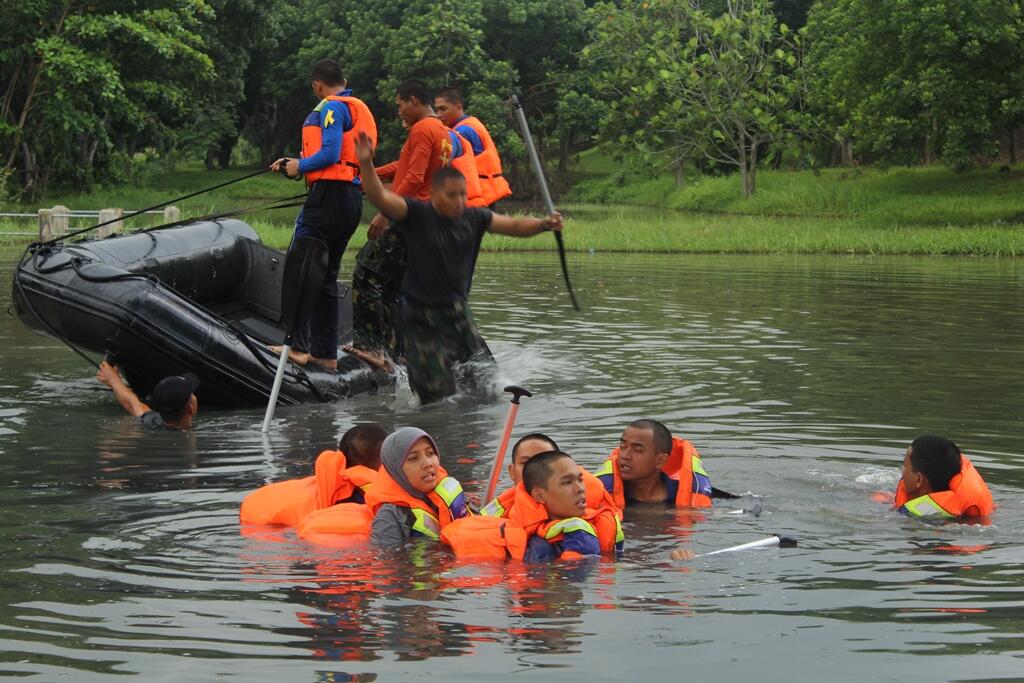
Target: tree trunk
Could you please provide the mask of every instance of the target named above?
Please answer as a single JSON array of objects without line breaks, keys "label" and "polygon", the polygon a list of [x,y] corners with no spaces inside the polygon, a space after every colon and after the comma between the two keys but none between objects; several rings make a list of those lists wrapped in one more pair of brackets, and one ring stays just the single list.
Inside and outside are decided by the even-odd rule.
[{"label": "tree trunk", "polygon": [[1018,160],[1017,155],[1017,142],[1016,129],[1012,126],[1007,127],[1008,149],[1008,163],[1012,165],[1017,163]]},{"label": "tree trunk", "polygon": [[744,194],[746,198],[750,198],[756,192],[756,179],[758,159],[758,142],[755,141],[751,143],[749,161],[745,184],[744,185]]},{"label": "tree trunk", "polygon": [[685,183],[684,167],[684,163],[682,160],[675,163],[675,187],[678,189],[683,187]]},{"label": "tree trunk", "polygon": [[841,165],[848,167],[854,165],[854,161],[852,147],[852,139],[846,136],[841,142]]},{"label": "tree trunk", "polygon": [[237,143],[238,135],[227,135],[221,138],[217,152],[217,161],[220,168],[225,169],[229,168],[233,151]]}]

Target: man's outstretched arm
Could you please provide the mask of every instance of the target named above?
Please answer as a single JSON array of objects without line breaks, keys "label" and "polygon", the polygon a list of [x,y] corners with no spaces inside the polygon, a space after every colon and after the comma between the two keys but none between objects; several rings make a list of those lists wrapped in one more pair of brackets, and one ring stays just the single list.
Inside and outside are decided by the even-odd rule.
[{"label": "man's outstretched arm", "polygon": [[519,237],[530,237],[545,231],[561,231],[564,226],[562,215],[556,212],[544,218],[514,217],[496,213],[492,214],[492,218],[488,230],[493,233]]},{"label": "man's outstretched arm", "polygon": [[386,216],[393,221],[401,221],[407,216],[407,204],[403,198],[384,187],[373,166],[373,145],[368,135],[361,131],[357,138],[355,146],[356,155],[360,163],[361,178],[365,195],[368,200]]},{"label": "man's outstretched arm", "polygon": [[96,376],[97,380],[106,385],[111,389],[115,397],[125,410],[134,417],[139,417],[150,410],[149,406],[142,402],[137,396],[124,382],[121,378],[117,367],[103,361],[100,365]]}]

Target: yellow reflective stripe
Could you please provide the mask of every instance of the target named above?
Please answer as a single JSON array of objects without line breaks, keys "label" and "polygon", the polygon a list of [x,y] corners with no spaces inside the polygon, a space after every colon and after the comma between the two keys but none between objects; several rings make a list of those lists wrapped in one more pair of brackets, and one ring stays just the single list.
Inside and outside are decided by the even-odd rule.
[{"label": "yellow reflective stripe", "polygon": [[693,472],[702,475],[706,477],[709,476],[704,468],[701,460],[698,456],[694,455],[691,459],[691,467]]},{"label": "yellow reflective stripe", "polygon": [[552,539],[562,534],[571,532],[582,531],[591,535],[597,538],[597,533],[590,523],[578,517],[574,517],[561,520],[550,527],[544,536],[548,540]]},{"label": "yellow reflective stripe", "polygon": [[917,517],[932,516],[936,515],[946,518],[951,518],[955,517],[935,502],[930,496],[926,494],[905,503],[904,507],[908,512]]},{"label": "yellow reflective stripe", "polygon": [[616,527],[616,535],[615,542],[616,544],[624,542],[624,533],[621,524],[621,522],[616,515],[615,519]]},{"label": "yellow reflective stripe", "polygon": [[496,498],[481,509],[480,514],[484,516],[503,517],[505,513],[505,509],[501,504],[497,498]]},{"label": "yellow reflective stripe", "polygon": [[411,511],[414,516],[414,522],[412,526],[412,530],[418,532],[427,537],[436,540],[440,540],[440,524],[437,518],[425,511],[417,508],[412,508]]},{"label": "yellow reflective stripe", "polygon": [[450,507],[455,500],[463,491],[459,481],[451,477],[446,477],[435,487],[434,492],[438,494],[446,504]]},{"label": "yellow reflective stripe", "polygon": [[613,475],[614,473],[613,464],[611,459],[607,459],[595,473],[595,476],[599,477],[606,475]]}]

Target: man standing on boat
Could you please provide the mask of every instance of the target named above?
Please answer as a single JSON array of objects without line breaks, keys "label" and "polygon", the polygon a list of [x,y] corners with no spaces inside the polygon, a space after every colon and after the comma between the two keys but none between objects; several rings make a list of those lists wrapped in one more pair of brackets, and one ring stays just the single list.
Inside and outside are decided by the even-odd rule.
[{"label": "man standing on boat", "polygon": [[460,91],[453,87],[444,87],[434,99],[434,108],[444,124],[459,133],[470,143],[476,162],[484,205],[493,210],[496,202],[513,194],[503,174],[500,157],[488,130],[478,118],[466,114],[464,110],[464,101]]},{"label": "man standing on boat", "polygon": [[441,168],[432,175],[429,201],[400,196],[384,187],[374,170],[372,140],[361,134],[355,143],[367,199],[391,221],[390,233],[395,233],[404,240],[408,249],[408,262],[401,284],[401,303],[398,328],[411,387],[423,404],[442,399],[456,392],[455,366],[479,359],[493,363],[467,304],[474,268],[484,233],[489,232],[527,238],[545,231],[563,229],[562,217],[556,213],[542,219],[504,216],[482,207],[466,208],[467,188],[464,176],[455,168]]},{"label": "man standing on boat", "polygon": [[309,189],[304,205],[297,218],[293,242],[300,237],[312,236],[324,241],[328,248],[328,269],[309,320],[299,322],[293,346],[292,360],[301,364],[310,361],[330,370],[337,370],[338,326],[338,273],[343,253],[361,218],[362,210],[359,169],[354,150],[355,134],[363,132],[375,141],[377,136],[375,120],[365,104],[353,96],[337,62],[326,58],[315,64],[312,71],[312,90],[321,101],[307,117],[302,128],[302,159],[278,159],[270,168],[291,177],[304,176]]},{"label": "man standing on boat", "polygon": [[[353,277],[352,301],[353,309],[354,348],[365,351],[393,354],[397,346],[394,319],[398,305],[398,293],[406,263],[406,245],[402,237],[389,229],[389,218],[382,212],[373,218],[368,229],[368,240],[357,256]],[[402,82],[398,87],[395,100],[400,117],[408,128],[408,135],[397,161],[375,169],[375,176],[392,182],[390,191],[397,195],[422,200],[430,198],[432,176],[439,169],[450,164],[453,150],[448,130],[431,108],[429,91],[421,81],[412,79]]]}]

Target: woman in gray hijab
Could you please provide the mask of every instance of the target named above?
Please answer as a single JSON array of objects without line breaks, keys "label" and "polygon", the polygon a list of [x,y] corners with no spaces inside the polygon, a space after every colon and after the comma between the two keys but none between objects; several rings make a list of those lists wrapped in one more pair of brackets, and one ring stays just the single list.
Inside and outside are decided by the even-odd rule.
[{"label": "woman in gray hijab", "polygon": [[388,436],[381,445],[381,460],[383,468],[365,496],[373,519],[371,530],[371,542],[382,547],[400,547],[414,537],[424,537],[434,540],[440,539],[440,530],[450,522],[469,514],[462,488],[458,481],[448,475],[440,463],[440,456],[435,442],[425,431],[412,427],[403,427]]}]

